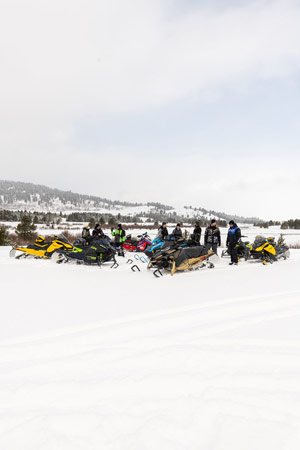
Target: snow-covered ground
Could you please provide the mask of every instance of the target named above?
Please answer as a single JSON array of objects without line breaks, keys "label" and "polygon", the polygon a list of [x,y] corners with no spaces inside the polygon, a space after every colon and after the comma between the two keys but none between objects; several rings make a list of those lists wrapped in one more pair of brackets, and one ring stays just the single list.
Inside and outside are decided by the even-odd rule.
[{"label": "snow-covered ground", "polygon": [[155,279],[140,262],[141,272],[133,274],[125,259],[119,258],[120,267],[116,269],[69,265],[57,265],[54,261],[14,260],[8,257],[9,248],[0,246],[0,367],[0,450],[159,450],[296,450],[300,441],[300,250],[291,250],[291,259],[266,266],[255,262],[243,262],[237,267],[229,267],[224,258],[213,268]]}]

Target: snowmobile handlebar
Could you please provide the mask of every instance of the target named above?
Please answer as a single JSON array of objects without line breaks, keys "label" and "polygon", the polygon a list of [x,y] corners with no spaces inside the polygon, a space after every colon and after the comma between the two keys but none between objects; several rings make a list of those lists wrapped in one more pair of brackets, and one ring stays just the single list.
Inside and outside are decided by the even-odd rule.
[{"label": "snowmobile handlebar", "polygon": [[137,236],[139,238],[149,238],[149,236],[147,232],[146,232],[142,234]]}]

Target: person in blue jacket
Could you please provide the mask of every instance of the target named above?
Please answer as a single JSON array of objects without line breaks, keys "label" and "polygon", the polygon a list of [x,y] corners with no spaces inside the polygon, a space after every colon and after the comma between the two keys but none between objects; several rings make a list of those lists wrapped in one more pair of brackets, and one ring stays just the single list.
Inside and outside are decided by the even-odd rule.
[{"label": "person in blue jacket", "polygon": [[238,263],[237,245],[239,241],[241,238],[241,230],[233,220],[229,220],[229,226],[226,244],[227,244],[229,253],[231,257],[231,262],[228,264],[233,265],[237,265]]}]

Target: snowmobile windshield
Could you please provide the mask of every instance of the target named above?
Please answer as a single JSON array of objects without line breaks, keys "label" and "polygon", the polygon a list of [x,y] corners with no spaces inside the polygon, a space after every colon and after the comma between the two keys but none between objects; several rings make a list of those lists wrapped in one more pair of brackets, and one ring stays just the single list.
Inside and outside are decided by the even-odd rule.
[{"label": "snowmobile windshield", "polygon": [[110,239],[106,238],[108,237],[103,237],[94,241],[94,245],[96,243],[98,245],[114,251],[115,251],[115,249],[112,245]]},{"label": "snowmobile windshield", "polygon": [[58,237],[57,235],[57,239],[68,244],[70,244],[70,243],[66,237],[62,234],[61,233]]},{"label": "snowmobile windshield", "polygon": [[267,241],[267,239],[265,237],[261,236],[257,236],[255,239],[254,243],[257,245],[260,244],[258,245],[262,245],[266,243]]}]

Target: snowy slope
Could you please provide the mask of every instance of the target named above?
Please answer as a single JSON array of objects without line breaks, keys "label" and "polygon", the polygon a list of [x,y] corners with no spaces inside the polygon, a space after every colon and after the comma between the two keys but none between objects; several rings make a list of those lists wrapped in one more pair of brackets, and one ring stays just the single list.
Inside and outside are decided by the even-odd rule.
[{"label": "snowy slope", "polygon": [[75,450],[79,449],[140,450],[199,450],[295,450],[299,446],[300,396],[300,285],[299,280],[300,250],[292,250],[290,259],[265,267],[257,263],[243,263],[238,267],[229,267],[226,260],[221,260],[214,269],[187,273],[156,279],[141,266],[141,273],[133,273],[123,259],[119,269],[84,267],[73,265],[57,265],[51,261],[17,261],[8,258],[8,248],[0,248],[1,315],[0,320],[0,448],[7,450]]},{"label": "snowy slope", "polygon": [[[201,207],[184,206],[177,208],[157,202],[147,203],[143,204],[139,203],[115,201],[100,197],[90,195],[74,193],[70,191],[64,191],[30,183],[17,182],[0,180],[0,208],[12,210],[10,211],[24,210],[32,212],[49,212],[69,214],[73,212],[88,212],[100,215],[108,214],[115,216],[119,214],[132,217],[143,216],[141,220],[145,221],[147,217],[152,215],[152,219],[169,216],[170,218],[179,217],[182,219],[195,218],[209,219],[213,217],[217,219],[224,219],[233,218],[223,213],[216,213],[210,212]],[[258,218],[252,218],[251,223],[256,223],[260,221]],[[239,220],[246,222],[242,216]]]}]

